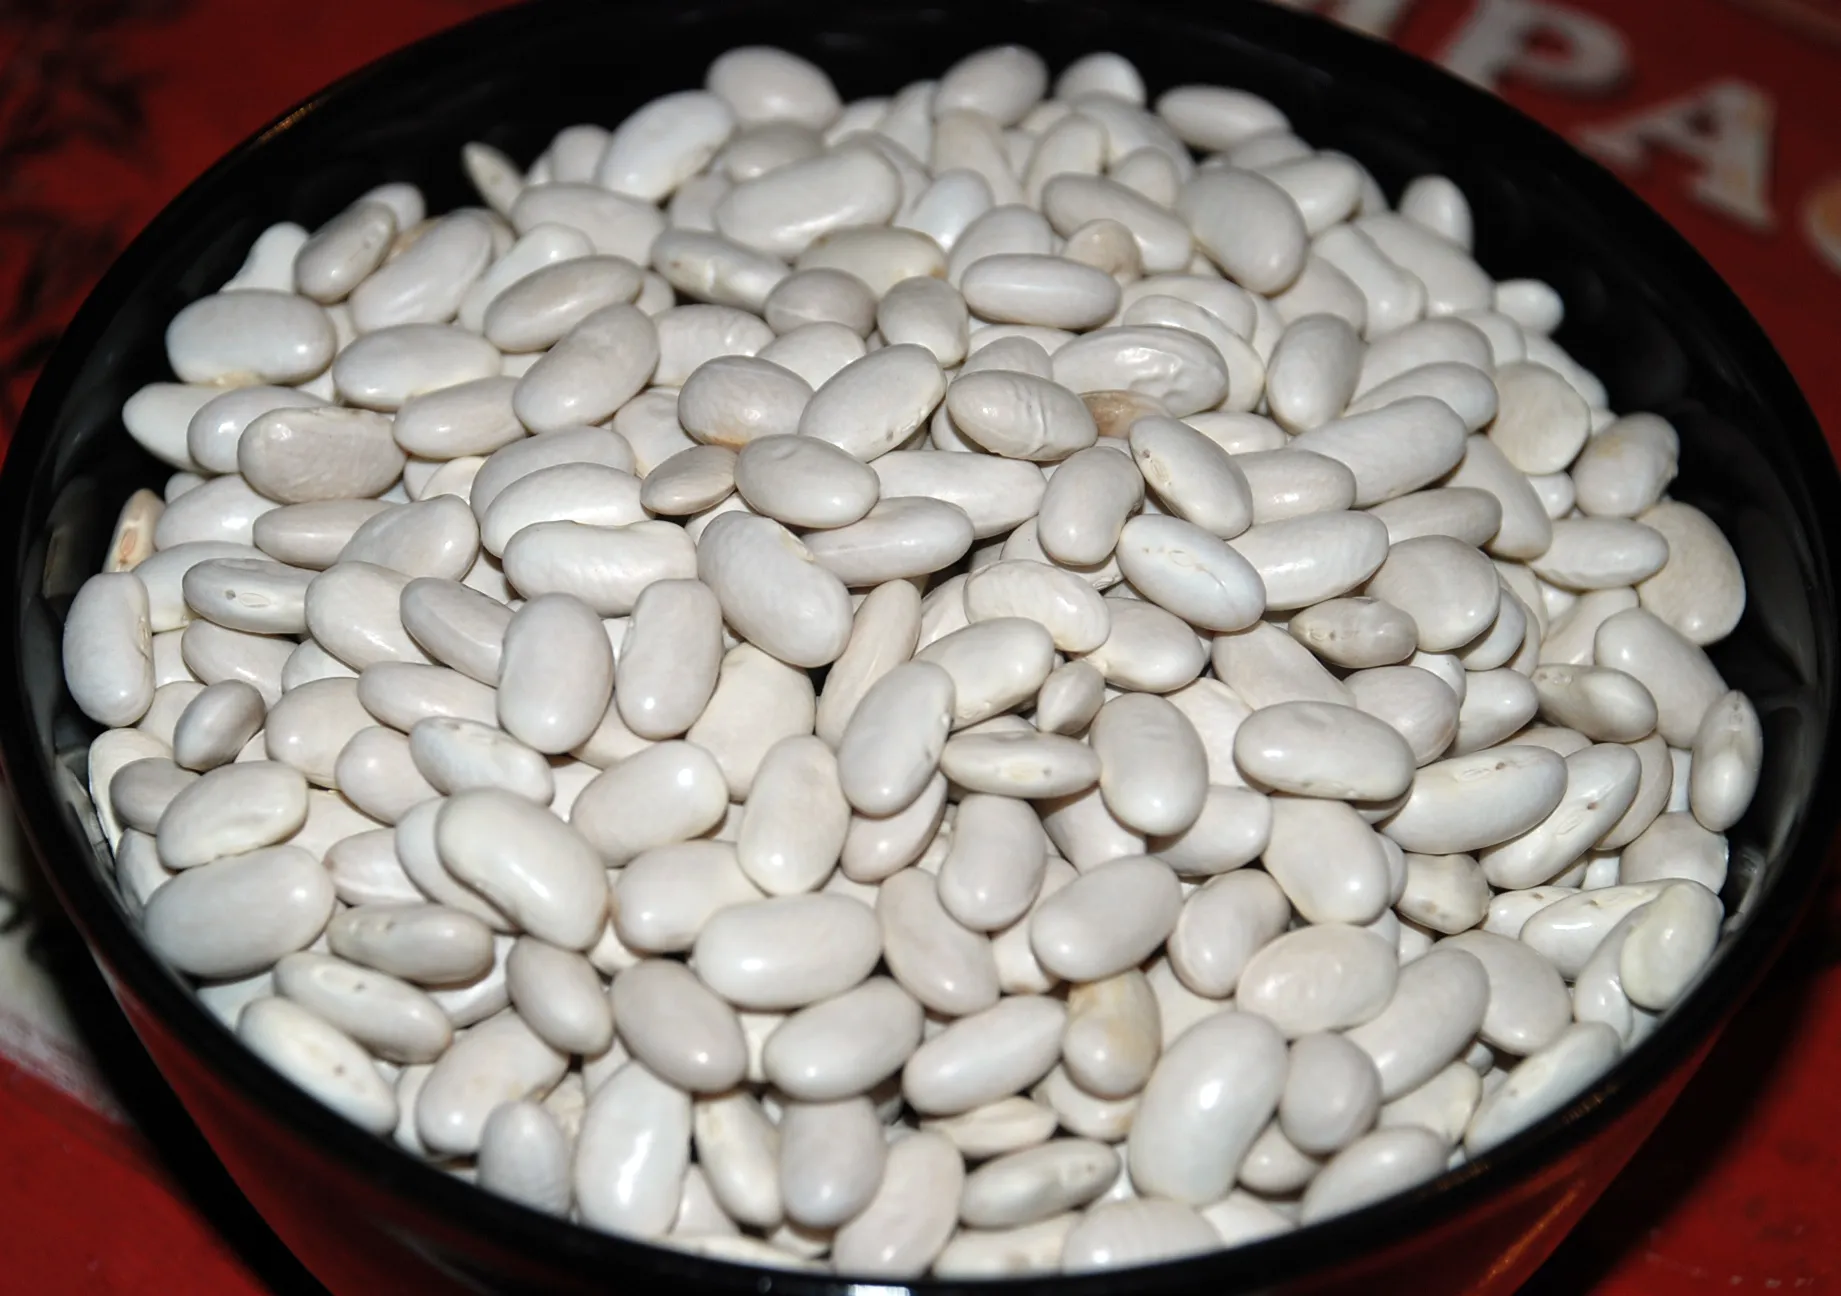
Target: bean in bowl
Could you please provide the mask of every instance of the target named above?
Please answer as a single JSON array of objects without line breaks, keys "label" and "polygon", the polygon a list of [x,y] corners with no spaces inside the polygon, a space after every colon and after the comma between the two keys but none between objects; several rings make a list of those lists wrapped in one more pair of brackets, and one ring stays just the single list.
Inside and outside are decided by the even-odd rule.
[{"label": "bean in bowl", "polygon": [[1703,651],[1736,627],[1746,596],[1734,550],[1702,511],[1669,497],[1680,445],[1664,418],[1612,411],[1603,385],[1552,341],[1564,304],[1544,282],[1493,280],[1471,257],[1471,211],[1457,185],[1426,175],[1391,204],[1359,163],[1300,141],[1274,105],[1231,87],[1178,85],[1152,100],[1127,60],[1097,53],[1061,70],[1005,45],[881,98],[843,103],[820,68],[774,48],[742,47],[613,128],[570,126],[526,169],[482,142],[461,158],[482,204],[431,218],[411,185],[374,188],[317,230],[272,226],[233,281],[180,311],[166,333],[172,375],[126,403],[128,434],[174,470],[163,494],[137,493],[65,623],[65,679],[98,735],[88,778],[122,895],[150,944],[265,1061],[350,1120],[494,1192],[604,1230],[731,1260],[859,1275],[970,1277],[1122,1267],[1234,1245],[1346,1212],[1427,1180],[1525,1129],[1581,1093],[1689,990],[1722,933],[1726,838],[1757,787],[1761,726]]}]

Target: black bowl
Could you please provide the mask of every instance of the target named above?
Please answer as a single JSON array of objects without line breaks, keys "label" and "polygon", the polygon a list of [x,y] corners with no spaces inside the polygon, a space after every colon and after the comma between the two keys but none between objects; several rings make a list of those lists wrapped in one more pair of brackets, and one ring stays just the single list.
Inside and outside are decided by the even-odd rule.
[{"label": "black bowl", "polygon": [[1736,929],[1696,991],[1591,1091],[1534,1128],[1429,1185],[1350,1216],[1239,1250],[1131,1273],[1026,1284],[1063,1293],[1318,1290],[1357,1282],[1368,1290],[1507,1290],[1529,1273],[1635,1149],[1779,948],[1815,886],[1836,816],[1835,798],[1818,799],[1836,720],[1836,612],[1830,572],[1841,494],[1823,435],[1761,329],[1693,249],[1614,178],[1505,105],[1385,46],[1276,7],[1074,0],[940,0],[884,6],[816,0],[731,0],[686,6],[552,2],[492,15],[383,60],[288,114],[205,174],[149,226],[91,296],[39,381],[0,477],[2,606],[14,620],[0,701],[0,746],[31,837],[135,1029],[244,1191],[309,1267],[336,1290],[591,1291],[613,1288],[843,1293],[846,1282],[712,1263],[579,1229],[483,1194],[343,1122],[251,1056],[138,940],[83,810],[87,725],[60,683],[60,623],[72,592],[99,565],[116,511],[130,491],[164,475],[122,432],[118,410],[139,385],[166,377],[161,332],[175,311],[226,280],[259,230],[282,218],[315,227],[367,186],[397,178],[421,184],[435,210],[470,201],[457,160],[463,142],[480,138],[527,162],[563,124],[616,120],[653,95],[697,84],[712,57],[735,44],[781,43],[822,63],[847,97],[887,91],[982,45],[1012,40],[1036,46],[1058,67],[1090,49],[1117,48],[1141,68],[1152,90],[1195,80],[1245,86],[1281,105],[1309,141],[1359,157],[1394,195],[1411,176],[1442,172],[1461,183],[1477,214],[1479,260],[1499,278],[1534,275],[1560,288],[1568,308],[1559,341],[1604,380],[1616,410],[1656,409],[1681,431],[1684,469],[1675,493],[1705,509],[1735,541],[1751,599],[1740,630],[1713,655],[1729,681],[1755,699],[1768,739],[1757,804],[1735,833],[1726,901]]}]

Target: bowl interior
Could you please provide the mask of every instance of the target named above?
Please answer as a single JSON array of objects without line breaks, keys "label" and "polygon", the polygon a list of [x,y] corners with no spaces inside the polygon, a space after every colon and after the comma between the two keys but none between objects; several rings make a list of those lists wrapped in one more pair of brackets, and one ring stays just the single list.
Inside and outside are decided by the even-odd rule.
[{"label": "bowl interior", "polygon": [[675,1261],[490,1200],[343,1125],[253,1061],[143,948],[120,907],[84,788],[85,749],[94,732],[61,688],[60,623],[70,595],[99,566],[117,508],[135,487],[160,485],[166,474],[122,432],[120,406],[143,383],[168,379],[161,336],[169,318],[232,274],[257,233],[281,218],[314,228],[370,185],[395,178],[421,185],[434,212],[474,201],[457,162],[462,143],[484,139],[527,164],[559,127],[581,120],[611,124],[654,95],[698,84],[710,59],[736,44],[778,43],[816,59],[848,98],[889,91],[983,45],[1011,40],[1035,46],[1057,68],[1090,49],[1116,48],[1137,63],[1152,91],[1195,80],[1247,87],[1283,107],[1305,140],[1358,157],[1393,195],[1416,174],[1446,173],[1466,190],[1476,215],[1478,259],[1498,278],[1538,276],[1563,292],[1568,313],[1557,340],[1605,382],[1614,409],[1661,412],[1682,434],[1682,473],[1673,493],[1703,508],[1731,537],[1746,572],[1750,603],[1739,631],[1713,654],[1729,682],[1752,695],[1766,730],[1766,765],[1755,807],[1734,833],[1726,900],[1735,931],[1699,990],[1591,1096],[1433,1186],[1297,1236],[1158,1271],[1177,1282],[1207,1269],[1212,1282],[1274,1281],[1394,1235],[1541,1163],[1573,1132],[1582,1136],[1690,1055],[1760,972],[1812,888],[1835,809],[1815,800],[1834,722],[1836,622],[1829,561],[1841,496],[1821,433],[1762,332],[1687,244],[1607,174],[1510,109],[1392,50],[1308,18],[1256,4],[1209,10],[1162,3],[1099,4],[1078,0],[959,0],[887,7],[800,0],[648,7],[557,1],[490,17],[400,54],[292,113],[197,182],[137,241],[84,309],[36,390],[0,481],[12,668],[0,698],[0,743],[29,827],[99,958],[185,1041],[281,1119],[373,1177],[577,1265],[654,1263],[751,1287],[746,1271]]}]

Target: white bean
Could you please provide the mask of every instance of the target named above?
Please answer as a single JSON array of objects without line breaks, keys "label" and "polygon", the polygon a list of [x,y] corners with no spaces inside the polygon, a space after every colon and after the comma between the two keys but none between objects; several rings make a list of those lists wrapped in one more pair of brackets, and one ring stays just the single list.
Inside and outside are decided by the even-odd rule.
[{"label": "white bean", "polygon": [[590,1057],[607,1049],[613,1038],[614,1018],[599,972],[586,956],[527,936],[514,940],[504,960],[505,986],[513,1007],[540,1038],[561,1051]]},{"label": "white bean", "polygon": [[927,277],[914,277],[896,284],[876,307],[875,325],[887,344],[915,343],[931,351],[942,366],[955,365],[964,360],[967,348],[969,319],[965,302],[951,285]]},{"label": "white bean", "polygon": [[775,1227],[785,1218],[779,1180],[779,1132],[755,1099],[743,1092],[699,1098],[693,1107],[692,1132],[698,1163],[701,1170],[723,1218],[763,1228]]},{"label": "white bean", "polygon": [[1427,313],[1441,315],[1488,307],[1493,300],[1493,284],[1463,249],[1403,216],[1382,212],[1362,217],[1352,224],[1372,239],[1382,252],[1404,270],[1420,278],[1427,290]]},{"label": "white bean", "polygon": [[1366,1053],[1339,1033],[1316,1033],[1294,1040],[1278,1112],[1279,1125],[1287,1139],[1307,1155],[1326,1156],[1339,1152],[1365,1133],[1375,1120],[1380,1107],[1380,1083],[1376,1068]]},{"label": "white bean", "polygon": [[415,396],[463,382],[496,376],[501,372],[502,359],[497,349],[484,339],[456,327],[432,323],[411,323],[386,326],[365,334],[341,350],[332,365],[331,374],[336,392],[351,404],[372,410],[395,411]]},{"label": "white bean", "polygon": [[1655,899],[1633,917],[1619,956],[1619,981],[1630,1001],[1639,1008],[1660,1012],[1672,1007],[1711,957],[1720,933],[1724,912],[1716,894],[1695,881],[1678,881],[1663,887]]},{"label": "white bean", "polygon": [[186,769],[205,771],[233,760],[244,745],[264,727],[264,705],[260,693],[242,681],[227,680],[207,687],[191,686],[191,696],[173,727],[172,744],[174,761]]},{"label": "white bean", "polygon": [[705,531],[697,549],[697,576],[716,593],[727,622],[744,638],[794,666],[818,666],[834,661],[847,645],[851,624],[851,609],[845,586],[838,578],[811,560],[809,549],[777,523],[745,514],[729,514],[717,519]]},{"label": "white bean", "polygon": [[849,824],[850,807],[838,785],[838,764],[829,747],[815,736],[788,737],[770,748],[759,769],[745,805],[737,843],[738,860],[744,873],[768,894],[787,895],[814,889],[827,878],[842,849]]},{"label": "white bean", "polygon": [[385,1060],[400,1063],[433,1062],[446,1050],[454,1036],[449,1021],[435,1002],[416,988],[393,977],[319,954],[295,953],[282,958],[274,969],[276,992],[299,1004]]},{"label": "white bean", "polygon": [[1257,620],[1266,600],[1262,578],[1244,557],[1201,527],[1177,518],[1146,515],[1128,519],[1120,531],[1116,552],[1121,571],[1143,595],[1202,629],[1225,631],[1242,629]]},{"label": "white bean", "polygon": [[926,1273],[954,1231],[965,1175],[959,1152],[942,1136],[922,1131],[890,1146],[880,1184],[863,1209],[839,1228],[832,1245],[832,1261],[843,1271],[899,1279]]},{"label": "white bean", "polygon": [[1104,1144],[1088,1140],[1058,1139],[987,1162],[967,1177],[960,1209],[961,1219],[975,1228],[1017,1228],[1055,1218],[1072,1219],[1063,1212],[1086,1205],[1112,1183],[1119,1171],[1118,1153]]},{"label": "white bean", "polygon": [[899,445],[921,425],[946,392],[946,383],[936,359],[925,348],[908,343],[886,347],[846,366],[814,393],[799,420],[798,433],[835,444],[859,459],[869,461]]},{"label": "white bean", "polygon": [[1228,542],[1254,567],[1266,587],[1268,609],[1283,610],[1305,607],[1349,592],[1376,573],[1388,555],[1387,527],[1369,514],[1350,511],[1325,511],[1258,524]]},{"label": "white bean", "polygon": [[278,761],[256,761],[223,766],[190,783],[169,802],[161,816],[156,840],[162,862],[171,870],[189,869],[218,859],[274,846],[292,836],[304,823],[307,811],[307,783],[298,771]]},{"label": "white bean", "polygon": [[[1199,150],[1218,151],[1229,149],[1255,136],[1289,128],[1283,112],[1251,92],[1218,86],[1182,85],[1162,93],[1155,103],[1156,112],[1186,144]],[[1067,88],[1057,87],[1062,98],[1072,97]],[[1064,79],[1075,70],[1070,68]]]},{"label": "white bean", "polygon": [[894,285],[910,277],[923,276],[942,278],[946,277],[946,258],[942,246],[924,233],[896,227],[869,227],[837,231],[817,241],[797,258],[797,270],[827,268],[847,272],[862,281],[878,299]]},{"label": "white bean", "polygon": [[1362,928],[1343,924],[1322,924],[1298,928],[1268,943],[1247,962],[1239,980],[1235,999],[1241,1011],[1268,1019],[1289,1039],[1316,1031],[1344,1029],[1374,1019],[1393,995],[1397,974],[1394,951],[1382,938]]},{"label": "white bean", "polygon": [[815,702],[810,676],[744,643],[726,653],[719,672],[716,692],[686,737],[713,756],[732,801],[745,798],[764,753],[782,737],[813,731]]},{"label": "white bean", "polygon": [[736,121],[725,101],[706,91],[684,91],[662,96],[641,107],[613,131],[596,168],[595,181],[604,188],[650,201],[658,201],[702,169],[728,139]]},{"label": "white bean", "polygon": [[588,738],[611,696],[614,674],[612,651],[598,618],[588,606],[569,594],[540,594],[513,614],[504,634],[498,682],[498,720],[512,736],[546,755],[566,752]]},{"label": "white bean", "polygon": [[1497,498],[1502,516],[1497,530],[1486,546],[1487,551],[1499,558],[1530,559],[1545,553],[1552,543],[1553,524],[1529,480],[1514,468],[1488,437],[1474,433],[1469,440],[1462,463],[1446,480],[1446,486],[1480,489]]},{"label": "white bean", "polygon": [[1540,697],[1542,714],[1554,724],[1574,729],[1597,741],[1633,743],[1651,734],[1657,723],[1657,707],[1647,689],[1632,676],[1611,668],[1566,664],[1545,664],[1537,668],[1530,678]]},{"label": "white bean", "polygon": [[1206,339],[1180,328],[1141,324],[1099,329],[1073,340],[1055,351],[1052,358],[1055,381],[1073,392],[1086,392],[1129,389],[1160,400],[1171,416],[1180,417],[1217,406],[1229,392],[1229,374],[1220,354]]},{"label": "white bean", "polygon": [[308,1093],[360,1127],[381,1135],[395,1128],[399,1114],[395,1094],[358,1043],[305,1008],[285,999],[266,997],[251,1001],[237,1019],[237,1037],[258,1056]]},{"label": "white bean", "polygon": [[117,727],[135,724],[151,705],[155,689],[148,590],[141,578],[127,571],[93,576],[84,582],[65,619],[62,660],[67,683],[81,710],[97,723]]},{"label": "white bean", "polygon": [[1347,1039],[1368,1054],[1380,1075],[1382,1099],[1392,1101],[1425,1083],[1468,1046],[1483,1022],[1490,997],[1490,982],[1481,961],[1461,949],[1441,945],[1400,970],[1392,998],[1377,1016],[1347,1032]]},{"label": "white bean", "polygon": [[521,377],[513,394],[513,407],[523,425],[538,433],[607,419],[644,387],[659,359],[657,331],[650,319],[631,305],[618,303],[600,308],[582,318]]},{"label": "white bean", "polygon": [[1339,270],[1355,285],[1364,299],[1367,321],[1365,335],[1371,340],[1392,334],[1417,321],[1425,313],[1427,298],[1425,283],[1387,257],[1368,234],[1355,225],[1340,225],[1321,232],[1313,242],[1313,253]]},{"label": "white bean", "polygon": [[865,980],[880,956],[882,943],[872,909],[848,897],[817,894],[777,897],[723,908],[708,918],[693,947],[693,961],[702,980],[731,1004],[758,1011],[796,1008],[843,993]]},{"label": "white bean", "polygon": [[1303,917],[1313,922],[1343,922],[1366,926],[1382,915],[1391,897],[1387,845],[1348,804],[1336,801],[1287,796],[1270,799],[1271,828],[1263,856],[1268,871]]},{"label": "white bean", "polygon": [[349,300],[353,323],[361,334],[392,326],[417,323],[438,324],[453,319],[468,288],[484,273],[493,256],[493,228],[483,215],[462,211],[432,222],[405,248],[353,287]]},{"label": "white bean", "polygon": [[1688,748],[1708,711],[1728,690],[1702,649],[1646,609],[1632,608],[1612,614],[1600,624],[1593,639],[1593,663],[1629,674],[1646,688],[1656,703],[1658,713],[1657,732],[1673,747]]},{"label": "white bean", "polygon": [[1551,752],[1535,747],[1507,746],[1441,761],[1419,768],[1406,804],[1380,828],[1406,850],[1427,854],[1447,854],[1469,851],[1508,840],[1541,822],[1560,804],[1566,792],[1566,764]]},{"label": "white bean", "polygon": [[1568,1025],[1550,1043],[1514,1069],[1503,1084],[1484,1095],[1465,1132],[1465,1150],[1474,1156],[1513,1136],[1571,1101],[1616,1060],[1622,1048],[1616,1031],[1598,1021]]},{"label": "white bean", "polygon": [[868,1099],[858,1097],[828,1103],[788,1102],[780,1116],[780,1191],[789,1219],[812,1229],[833,1228],[860,1214],[874,1197],[883,1181],[888,1157],[879,1123]]},{"label": "white bean", "polygon": [[166,353],[176,375],[186,383],[214,384],[229,378],[238,382],[291,383],[310,379],[324,370],[332,358],[336,343],[331,322],[319,305],[306,298],[267,289],[249,289],[200,298],[180,311],[166,330]]},{"label": "white bean", "polygon": [[1763,753],[1763,734],[1756,711],[1743,693],[1732,691],[1722,696],[1707,712],[1695,735],[1689,783],[1689,804],[1695,818],[1711,832],[1725,832],[1741,819],[1757,789]]},{"label": "white bean", "polygon": [[367,967],[423,985],[460,984],[483,975],[493,964],[492,931],[480,920],[464,912],[418,901],[410,903],[367,904],[340,912],[326,928],[333,953]]},{"label": "white bean", "polygon": [[709,751],[691,741],[672,740],[652,745],[600,774],[581,791],[570,814],[570,825],[611,865],[623,864],[648,849],[697,837],[720,822],[729,799],[723,772]]},{"label": "white bean", "polygon": [[955,679],[950,671],[930,661],[914,661],[892,667],[864,692],[838,741],[839,767],[843,793],[855,809],[866,814],[884,816],[897,813],[913,802],[933,775],[951,726],[955,705]]},{"label": "white bean", "polygon": [[949,699],[954,729],[966,727],[1011,709],[1034,695],[1054,666],[1054,646],[1049,632],[1042,625],[1017,616],[979,621],[947,634],[920,648],[915,661],[939,666],[953,683]]},{"label": "white bean", "polygon": [[613,1017],[618,1023],[619,1035],[635,1057],[665,1082],[694,1093],[721,1093],[741,1082],[747,1070],[747,1047],[734,1011],[681,963],[665,959],[648,959],[615,975],[612,993]]},{"label": "white bean", "polygon": [[1573,464],[1572,474],[1581,511],[1590,516],[1617,517],[1639,517],[1652,508],[1676,474],[1680,443],[1672,427],[1656,415],[1643,413],[1626,416],[1589,439]]},{"label": "white bean", "polygon": [[605,921],[607,889],[604,873],[591,845],[550,812],[521,797],[496,789],[477,789],[459,793],[447,799],[436,822],[436,840],[442,863],[461,881],[478,891],[531,934],[567,949],[585,949],[599,937]]},{"label": "white bean", "polygon": [[797,1100],[822,1102],[864,1094],[901,1068],[920,1045],[923,1013],[916,1000],[892,980],[878,976],[838,996],[795,1012],[768,1040],[764,1060],[767,1077],[781,1090]]},{"label": "white bean", "polygon": [[1092,415],[1068,387],[1036,375],[1012,370],[993,369],[967,373],[945,391],[945,407],[957,428],[975,443],[997,454],[1028,460],[1059,461],[1093,444],[1098,434]]},{"label": "white bean", "polygon": [[1632,804],[1640,781],[1641,763],[1633,750],[1620,744],[1595,744],[1564,758],[1566,784],[1558,805],[1542,822],[1512,840],[1486,848],[1478,856],[1492,885],[1511,887],[1533,886],[1553,879],[1613,827]]},{"label": "white bean", "polygon": [[1228,1011],[1200,1021],[1173,1044],[1154,1068],[1141,1099],[1126,1147],[1132,1182],[1149,1195],[1197,1204],[1224,1197],[1245,1151],[1277,1107],[1284,1084],[1286,1051],[1278,1030],[1257,1015]]},{"label": "white bean", "polygon": [[944,1134],[969,1159],[985,1159],[1041,1145],[1055,1132],[1057,1117],[1054,1111],[1028,1098],[1014,1096],[974,1108],[962,1114],[923,1120],[922,1128]]},{"label": "white bean", "polygon": [[594,1227],[634,1237],[657,1237],[669,1228],[676,1213],[689,1158],[692,1128],[692,1102],[687,1094],[659,1079],[639,1061],[627,1063],[591,1095],[576,1144],[572,1181],[576,1203],[584,1221]]},{"label": "white bean", "polygon": [[1448,1151],[1443,1141],[1429,1131],[1413,1126],[1403,1126],[1375,1131],[1332,1158],[1304,1192],[1299,1223],[1310,1223],[1354,1210],[1369,1203],[1400,1192],[1434,1177],[1444,1170]]},{"label": "white bean", "polygon": [[998,1001],[998,971],[989,939],[958,924],[940,904],[934,878],[918,868],[906,868],[882,882],[875,905],[885,960],[894,979],[927,1008],[946,1015],[963,1016],[986,1009]]},{"label": "white bean", "polygon": [[1119,975],[1072,988],[1069,993],[1069,1019],[1061,1042],[1062,1064],[1071,1080],[1088,1092],[1106,1098],[1126,1098],[1142,1090],[1161,1052],[1161,1019],[1155,993],[1145,975],[1134,968]]},{"label": "white bean", "polygon": [[944,500],[920,497],[884,498],[857,522],[833,529],[809,533],[803,541],[815,561],[850,587],[873,586],[889,580],[924,576],[953,564],[971,548],[975,537],[974,526],[964,510]]},{"label": "white bean", "polygon": [[141,926],[153,951],[191,975],[224,979],[245,977],[268,968],[284,955],[304,948],[319,936],[331,914],[334,901],[332,882],[315,857],[297,847],[279,845],[241,854],[186,870],[158,889],[146,903]]},{"label": "white bean", "polygon": [[1023,917],[1037,897],[1046,863],[1047,842],[1034,810],[1026,802],[1007,796],[972,793],[960,801],[947,851],[938,871],[938,893],[943,906],[958,922],[976,931],[992,931],[1006,927]]},{"label": "white bean", "polygon": [[723,842],[696,840],[652,848],[629,861],[615,885],[614,928],[620,939],[637,951],[667,953],[688,951],[710,916],[725,906],[760,899],[762,894],[740,869],[733,845]]},{"label": "white bean", "polygon": [[1282,188],[1257,173],[1225,168],[1196,174],[1178,199],[1177,210],[1188,222],[1198,245],[1231,279],[1256,292],[1270,294],[1287,288],[1300,274],[1308,247],[1308,231],[1298,206]]},{"label": "white bean", "polygon": [[1100,788],[1110,811],[1129,827],[1148,834],[1167,835],[1183,832],[1199,817],[1206,794],[1206,757],[1194,728],[1177,708],[1164,699],[1143,695],[1118,698],[1102,707],[1088,737],[1101,765]]},{"label": "white bean", "polygon": [[823,323],[841,326],[860,339],[877,325],[878,302],[866,285],[854,275],[836,269],[820,268],[797,271],[779,282],[768,296],[763,307],[763,316],[774,332],[783,336],[807,325]]},{"label": "white bean", "polygon": [[1637,515],[1637,521],[1660,534],[1668,545],[1668,559],[1659,571],[1636,584],[1642,605],[1696,644],[1707,645],[1727,636],[1736,626],[1745,607],[1745,587],[1741,567],[1729,541],[1703,512],[1684,502],[1663,500]]},{"label": "white bean", "polygon": [[303,243],[293,261],[293,282],[300,293],[324,304],[342,299],[382,263],[398,231],[394,212],[385,203],[359,200],[324,225]]},{"label": "white bean", "polygon": [[1146,959],[1173,930],[1181,905],[1181,887],[1170,867],[1151,857],[1127,857],[1091,868],[1036,909],[1030,921],[1030,943],[1043,968],[1069,981],[1090,981],[1114,975]]},{"label": "white bean", "polygon": [[853,815],[839,861],[843,877],[864,884],[880,881],[916,862],[932,843],[943,820],[949,786],[944,774],[935,774],[906,808],[888,816]]},{"label": "white bean", "polygon": [[570,1159],[573,1151],[569,1137],[545,1107],[527,1101],[503,1104],[493,1111],[482,1128],[477,1163],[479,1186],[552,1215],[565,1215],[570,1202]]},{"label": "white bean", "polygon": [[1031,1086],[1047,1074],[1057,1059],[1068,1010],[1059,1000],[1044,996],[1007,996],[992,1007],[958,1019],[918,1046],[902,1069],[902,1090],[905,1100],[918,1111],[929,1116],[959,1114]]},{"label": "white bean", "polygon": [[[538,223],[527,229],[463,294],[456,319],[460,326],[472,332],[484,332],[486,317],[497,300],[529,277],[559,263],[588,259],[595,249],[586,233],[561,223]],[[611,298],[588,305],[581,313],[614,300],[631,300],[632,293],[622,297],[623,287]],[[632,267],[633,293],[638,292],[640,269],[626,261]],[[505,350],[518,351],[519,347],[500,347]]]},{"label": "white bean", "polygon": [[1059,257],[1024,253],[986,256],[966,266],[960,285],[967,305],[983,319],[1081,330],[1105,323],[1119,306],[1119,285],[1109,274]]},{"label": "white bean", "polygon": [[1333,315],[1307,315],[1286,330],[1273,354],[1266,376],[1267,399],[1275,419],[1292,433],[1301,433],[1336,420],[1348,405],[1360,373],[1362,342],[1354,329]]},{"label": "white bean", "polygon": [[1479,1030],[1484,1041],[1496,1048],[1525,1056],[1547,1046],[1570,1022],[1570,1000],[1561,977],[1552,964],[1526,944],[1480,929],[1449,938],[1438,947],[1470,953],[1482,964],[1489,981],[1488,1005]]}]

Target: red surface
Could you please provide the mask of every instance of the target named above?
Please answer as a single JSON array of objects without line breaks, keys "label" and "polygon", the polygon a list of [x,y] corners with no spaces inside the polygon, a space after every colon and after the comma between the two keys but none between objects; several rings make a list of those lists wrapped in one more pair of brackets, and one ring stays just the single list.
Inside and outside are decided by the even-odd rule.
[{"label": "red surface", "polygon": [[20,1293],[125,1296],[182,1290],[204,1296],[240,1296],[263,1289],[191,1207],[170,1193],[151,1168],[146,1148],[119,1127],[99,1118],[37,1078],[0,1059],[0,1214],[10,1246],[6,1270],[7,1289]]},{"label": "red surface", "polygon": [[[124,241],[195,173],[277,112],[368,58],[490,6],[478,0],[327,0],[308,5],[251,0],[0,0],[0,437],[4,436],[56,331]],[[1831,362],[1841,330],[1841,0],[1600,0],[1563,7],[1534,0],[1292,0],[1354,21],[1432,58],[1491,46],[1489,35],[1510,31],[1503,94],[1576,140],[1668,101],[1717,87],[1750,99],[1749,118],[1725,126],[1752,141],[1715,170],[1733,192],[1748,165],[1763,169],[1762,203],[1747,222],[1694,196],[1703,165],[1668,148],[1646,147],[1623,174],[1702,249],[1757,313],[1790,362],[1832,435],[1841,429],[1841,373]],[[1831,1090],[1841,1071],[1841,897],[1831,897],[1747,1012],[1727,1033],[1649,1144],[1534,1284],[1543,1291],[1621,1296],[1708,1292],[1831,1291],[1841,1282],[1841,1131],[1832,1116]],[[233,1296],[262,1290],[204,1216],[175,1197],[140,1141],[0,1060],[0,1226],[10,1241],[5,1287],[18,1292],[192,1293]],[[1580,48],[1610,50],[1617,75],[1557,86],[1541,69],[1575,67]]]}]

